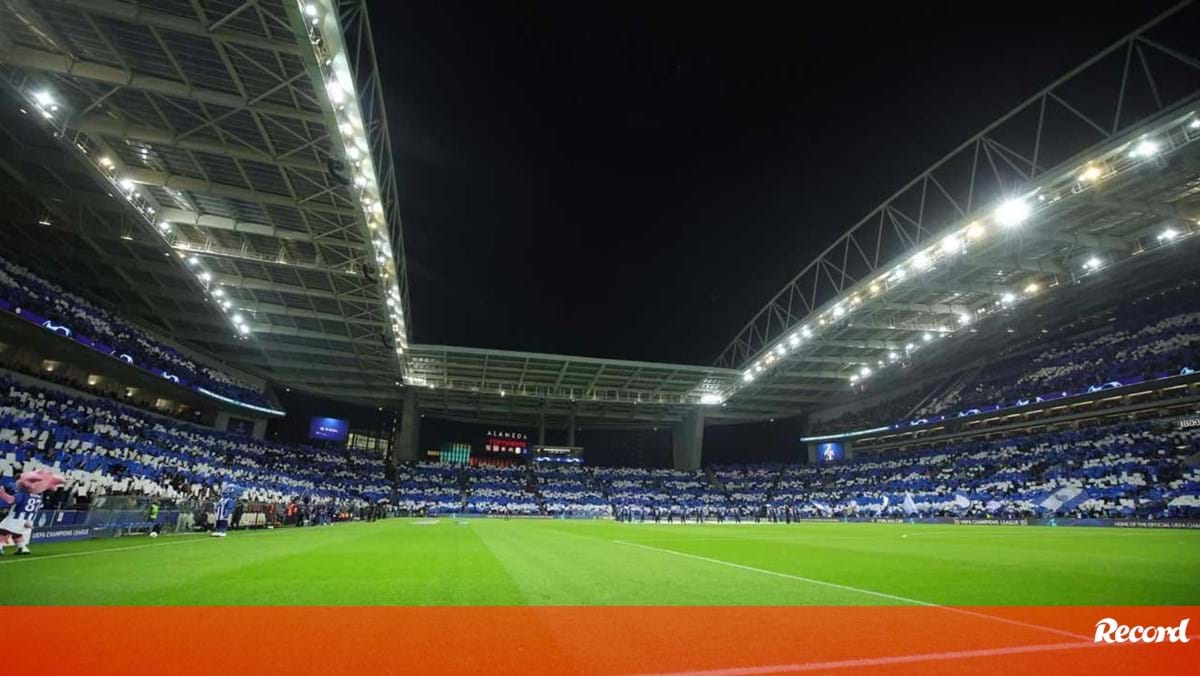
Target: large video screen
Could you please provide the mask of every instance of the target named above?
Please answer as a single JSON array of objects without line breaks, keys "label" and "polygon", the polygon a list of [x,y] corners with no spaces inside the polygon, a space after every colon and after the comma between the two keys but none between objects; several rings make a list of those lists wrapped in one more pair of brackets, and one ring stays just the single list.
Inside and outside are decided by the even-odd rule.
[{"label": "large video screen", "polygon": [[842,442],[823,442],[818,444],[817,443],[816,456],[817,463],[828,463],[840,461],[844,458],[844,448]]},{"label": "large video screen", "polygon": [[310,423],[309,439],[340,442],[346,441],[349,429],[348,420],[324,417],[313,417]]}]

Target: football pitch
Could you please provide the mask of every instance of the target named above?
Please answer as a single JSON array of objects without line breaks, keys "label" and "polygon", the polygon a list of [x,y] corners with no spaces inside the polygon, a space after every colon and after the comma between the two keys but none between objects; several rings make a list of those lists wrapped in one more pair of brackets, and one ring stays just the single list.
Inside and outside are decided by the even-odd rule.
[{"label": "football pitch", "polygon": [[137,536],[69,543],[34,544],[34,556],[0,558],[0,596],[7,605],[341,605],[464,606],[821,606],[884,605],[993,606],[1018,605],[1200,605],[1200,531],[837,523],[682,525],[624,524],[606,521],[459,519],[394,519],[323,527],[234,533],[222,540],[201,535]]}]

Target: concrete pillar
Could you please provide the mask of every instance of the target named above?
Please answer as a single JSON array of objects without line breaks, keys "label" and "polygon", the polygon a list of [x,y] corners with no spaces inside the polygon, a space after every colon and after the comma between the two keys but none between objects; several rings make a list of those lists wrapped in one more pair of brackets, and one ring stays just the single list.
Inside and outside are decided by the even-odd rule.
[{"label": "concrete pillar", "polygon": [[574,404],[572,404],[568,417],[567,436],[567,446],[571,447],[575,447],[576,417],[576,409]]},{"label": "concrete pillar", "polygon": [[400,423],[395,431],[392,446],[392,455],[393,463],[415,461],[419,459],[419,436],[420,416],[415,388],[409,387],[405,389],[403,398]]},{"label": "concrete pillar", "polygon": [[694,471],[700,469],[702,460],[702,448],[704,428],[703,408],[697,407],[689,411],[682,420],[674,424],[672,430],[673,454],[673,467],[678,470]]}]

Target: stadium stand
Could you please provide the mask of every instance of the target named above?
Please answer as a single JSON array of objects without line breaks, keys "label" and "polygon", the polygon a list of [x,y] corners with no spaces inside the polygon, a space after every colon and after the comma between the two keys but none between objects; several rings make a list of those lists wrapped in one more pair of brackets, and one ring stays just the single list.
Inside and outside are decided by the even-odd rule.
[{"label": "stadium stand", "polygon": [[7,376],[0,376],[0,473],[7,481],[24,470],[50,467],[67,477],[69,490],[76,499],[105,495],[128,494],[183,498],[211,499],[220,483],[233,482],[244,487],[243,499],[285,503],[303,498],[336,505],[360,505],[390,496],[382,460],[348,450],[284,445],[179,422],[110,401],[27,384]]},{"label": "stadium stand", "polygon": [[72,333],[83,333],[108,345],[116,355],[126,354],[136,363],[154,366],[225,397],[260,406],[269,405],[261,390],[217,369],[198,363],[164,342],[103,308],[9,260],[0,257],[0,309],[12,312],[22,309],[31,311]]},{"label": "stadium stand", "polygon": [[[70,499],[83,504],[98,496],[141,495],[180,499],[211,499],[222,482],[243,485],[245,500],[284,504],[305,500],[316,519],[390,499],[399,513],[615,518],[626,520],[721,520],[842,517],[969,516],[984,518],[1200,518],[1200,428],[1174,426],[1168,421],[1124,422],[1053,431],[1020,432],[1001,439],[932,442],[923,448],[871,453],[830,465],[770,465],[715,466],[706,471],[565,465],[476,466],[428,463],[402,464],[389,483],[382,458],[340,448],[280,444],[192,425],[104,399],[0,375],[0,476],[6,481],[29,468],[50,467],[67,477]],[[1129,332],[1126,339],[1069,343],[1071,354],[1099,349],[1150,357],[1153,370],[1161,355],[1189,354],[1166,334],[1191,324],[1191,316],[1169,313],[1146,318],[1146,330]],[[1055,353],[1047,350],[1038,369],[1057,362]],[[1056,371],[1052,378],[1069,377],[1074,371]],[[1129,346],[1159,346],[1148,351]]]},{"label": "stadium stand", "polygon": [[1013,346],[986,363],[974,365],[937,382],[929,389],[912,391],[858,411],[848,413],[820,425],[820,434],[838,433],[922,420],[937,415],[953,414],[991,404],[1010,405],[1050,393],[1074,394],[1111,385],[1185,375],[1200,369],[1200,295],[1196,284],[1190,283],[1076,320]]},{"label": "stadium stand", "polygon": [[[869,455],[841,463],[823,466],[795,465],[773,470],[766,467],[719,467],[717,476],[736,477],[739,500],[762,512],[784,509],[805,517],[870,515],[889,516],[934,516],[1126,518],[1194,518],[1200,515],[1200,430],[1174,428],[1162,422],[1134,422],[1028,435],[894,453]],[[912,503],[906,510],[905,497],[910,495]]]}]

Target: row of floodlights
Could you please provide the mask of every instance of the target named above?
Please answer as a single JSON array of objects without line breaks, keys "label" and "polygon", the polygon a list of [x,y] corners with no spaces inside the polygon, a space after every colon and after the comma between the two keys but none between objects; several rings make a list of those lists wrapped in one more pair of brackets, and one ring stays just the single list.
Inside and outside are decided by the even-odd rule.
[{"label": "row of floodlights", "polygon": [[[938,263],[964,252],[969,245],[982,239],[989,233],[984,220],[975,220],[957,232],[946,235],[936,246],[916,253],[907,261],[893,268],[887,275],[869,284],[867,292],[872,298],[900,285],[911,273],[923,273],[934,269]],[[742,374],[743,383],[750,383],[825,326],[841,319],[861,305],[864,300],[857,292],[838,303],[818,317],[816,322],[799,328],[774,346]],[[1033,215],[1035,207],[1027,200],[1018,196],[1002,201],[992,212],[990,222],[1004,230],[1019,227]],[[1037,293],[1041,287],[1037,282],[1029,282],[1021,296],[1011,291],[1001,294],[998,302],[975,311],[975,317],[969,312],[959,313],[956,328],[942,329],[945,334],[967,326],[979,317],[993,310],[1011,306],[1019,300]],[[1129,147],[1128,158],[1147,161],[1159,154],[1163,148],[1157,140],[1144,137]],[[1075,178],[1080,185],[1092,184],[1112,174],[1100,163],[1087,163]],[[1092,255],[1082,263],[1084,273],[1096,271],[1105,265],[1100,257]],[[849,376],[850,383],[855,384],[873,374],[874,370],[865,365]],[[1170,243],[1180,236],[1179,231],[1169,227],[1156,237],[1161,244]],[[902,359],[899,353],[890,351],[887,361],[877,360],[876,366],[881,368]],[[1194,117],[1186,126],[1193,130],[1200,129],[1200,117]],[[905,357],[918,348],[917,344],[910,343],[905,346]],[[934,339],[934,333],[924,332],[921,342],[928,343]],[[1045,195],[1039,195],[1039,201],[1045,201]]]},{"label": "row of floodlights", "polygon": [[[393,249],[385,226],[385,214],[367,136],[356,97],[356,90],[349,69],[332,54],[326,52],[322,61],[326,94],[335,111],[347,158],[353,166],[353,184],[359,194],[381,275],[385,279],[391,276],[389,265],[395,266]],[[402,355],[407,345],[407,335],[401,297],[396,278],[385,282],[386,288],[385,297],[396,342],[396,353]],[[318,32],[324,10],[318,3],[308,2],[303,8],[314,35]],[[328,50],[329,42],[324,42],[323,49]]]},{"label": "row of floodlights", "polygon": [[[128,177],[120,177],[116,175],[116,164],[109,156],[102,156],[96,160],[105,176],[117,186],[121,195],[148,218],[153,220],[156,211],[143,194],[138,191],[136,183]],[[211,290],[211,297],[228,316],[239,334],[246,337],[251,331],[250,327],[241,313],[233,309],[224,289],[218,288]],[[47,119],[51,119],[60,109],[55,96],[48,90],[43,89],[32,93],[33,102]],[[203,268],[197,255],[186,256],[187,262],[201,284],[206,289],[210,289],[213,273]],[[164,238],[170,231],[172,226],[164,220],[157,225]],[[120,237],[125,240],[132,240],[132,235],[124,234]],[[144,148],[141,151],[144,159],[148,154],[148,150]],[[79,149],[86,154],[88,149],[80,144]],[[184,253],[179,253],[179,257],[184,257]]]}]

